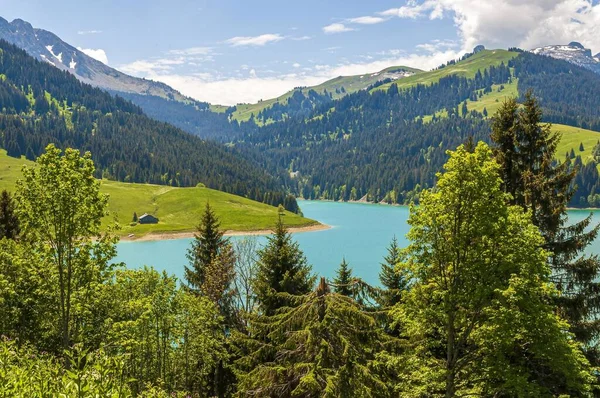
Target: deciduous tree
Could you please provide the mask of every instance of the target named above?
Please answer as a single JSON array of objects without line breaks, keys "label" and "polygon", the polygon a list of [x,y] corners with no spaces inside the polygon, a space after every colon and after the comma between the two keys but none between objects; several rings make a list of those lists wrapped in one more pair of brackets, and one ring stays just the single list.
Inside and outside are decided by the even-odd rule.
[{"label": "deciduous tree", "polygon": [[410,277],[411,287],[395,311],[403,334],[410,346],[401,362],[407,371],[401,384],[402,396],[442,395],[448,397],[471,395],[478,396],[538,396],[567,394],[582,395],[589,391],[590,376],[587,362],[578,345],[566,331],[568,324],[557,316],[548,302],[555,292],[550,283],[550,271],[546,261],[548,253],[540,248],[544,241],[526,213],[519,206],[509,206],[507,196],[501,189],[500,169],[487,145],[480,143],[472,154],[460,147],[451,154],[444,173],[439,175],[436,189],[423,192],[419,208],[411,207],[409,241],[401,268]]}]

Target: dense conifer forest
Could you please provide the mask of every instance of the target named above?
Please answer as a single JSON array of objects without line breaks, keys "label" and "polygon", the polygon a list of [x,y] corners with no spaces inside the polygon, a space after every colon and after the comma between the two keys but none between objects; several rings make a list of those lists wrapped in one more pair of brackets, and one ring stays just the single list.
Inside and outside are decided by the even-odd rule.
[{"label": "dense conifer forest", "polygon": [[[539,99],[545,121],[597,130],[600,125],[599,103],[600,77],[592,72],[561,60],[521,52],[507,63],[477,71],[473,79],[450,74],[429,85],[419,84],[401,90],[393,83],[386,92],[375,87],[347,95],[340,99],[327,101],[327,96],[305,95],[298,91],[287,105],[276,105],[259,113],[257,117],[241,124],[242,135],[235,146],[259,153],[256,157],[267,169],[295,174],[292,192],[303,197],[336,200],[357,200],[363,198],[376,202],[406,203],[416,200],[421,189],[433,186],[436,174],[447,159],[445,151],[469,140],[488,140],[490,125],[487,110],[481,112],[467,109],[466,103],[494,90],[502,91],[505,85],[516,82],[520,101],[530,89]],[[577,179],[580,189],[571,202],[571,206],[591,206],[598,193],[590,162],[586,172],[582,172]],[[583,170],[582,160],[574,158],[567,161]],[[271,121],[261,127],[256,122]],[[453,64],[469,58],[468,54]],[[564,161],[562,153],[557,160]]]},{"label": "dense conifer forest", "polygon": [[103,91],[81,83],[70,74],[35,60],[13,45],[0,41],[0,102],[2,109],[0,116],[0,145],[13,157],[25,156],[32,160],[41,154],[49,143],[92,152],[97,166],[95,176],[127,182],[160,184],[178,186],[194,186],[200,182],[208,187],[244,196],[274,205],[283,204],[292,211],[298,211],[295,201],[286,194],[283,180],[274,177],[238,152],[213,142],[202,140],[165,123],[156,121],[146,116],[140,108],[120,97],[114,97]]}]

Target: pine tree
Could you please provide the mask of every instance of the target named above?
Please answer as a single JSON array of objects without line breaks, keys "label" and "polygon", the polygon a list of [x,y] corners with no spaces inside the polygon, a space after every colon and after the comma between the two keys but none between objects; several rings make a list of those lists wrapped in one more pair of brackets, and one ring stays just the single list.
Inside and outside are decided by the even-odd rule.
[{"label": "pine tree", "polygon": [[135,223],[139,222],[138,221],[138,217],[136,212],[133,213],[133,217],[132,221]]},{"label": "pine tree", "polygon": [[584,148],[583,143],[580,142],[579,151],[582,152],[584,151]]},{"label": "pine tree", "polygon": [[392,396],[393,383],[386,383],[386,377],[377,366],[376,356],[394,345],[395,340],[383,332],[373,314],[364,310],[352,299],[340,294],[332,293],[323,277],[314,291],[293,298],[295,305],[270,316],[261,315],[250,323],[252,339],[243,340],[240,344],[248,354],[237,361],[238,389],[242,396],[281,397],[383,397]]},{"label": "pine tree", "polygon": [[4,189],[0,195],[0,239],[4,238],[11,239],[16,239],[20,232],[19,220],[15,212],[15,205],[12,196]]},{"label": "pine tree", "polygon": [[185,278],[189,288],[199,294],[206,278],[206,269],[217,257],[224,248],[228,247],[229,243],[228,239],[224,237],[224,232],[219,229],[220,225],[219,221],[209,203],[207,202],[201,221],[197,228],[197,232],[192,243],[192,247],[188,250],[187,257],[190,262],[190,267],[185,266]]},{"label": "pine tree", "polygon": [[[505,182],[505,190],[513,196],[512,202],[531,212],[533,222],[540,230],[545,241],[545,248],[550,251],[549,264],[552,270],[551,280],[562,294],[555,300],[560,312],[569,321],[572,331],[580,342],[584,344],[588,358],[593,365],[600,365],[600,353],[595,346],[600,334],[600,323],[594,319],[600,308],[600,261],[597,256],[583,256],[585,248],[598,236],[600,225],[592,226],[591,216],[575,224],[568,224],[567,205],[574,194],[573,183],[577,170],[571,167],[569,161],[557,165],[554,159],[560,136],[552,132],[549,124],[542,124],[542,112],[534,96],[529,92],[526,96],[522,111],[514,112],[512,107],[503,106],[496,116],[496,120],[503,120],[502,127],[492,132],[492,139],[496,145],[496,158],[504,171],[508,166],[507,160],[511,159],[514,165],[514,178]],[[508,136],[514,136],[512,147],[509,140],[503,141]]]},{"label": "pine tree", "polygon": [[344,257],[336,272],[336,277],[333,282],[334,291],[339,294],[349,297],[354,297],[354,290],[352,286],[354,279],[352,275],[352,270],[349,266]]},{"label": "pine tree", "polygon": [[384,263],[381,264],[381,270],[379,276],[380,281],[384,289],[383,290],[380,296],[379,302],[384,307],[391,307],[400,302],[403,293],[407,288],[408,283],[403,275],[395,269],[401,260],[397,238],[394,235],[394,237],[388,248],[388,253],[384,258]]},{"label": "pine tree", "polygon": [[293,241],[291,235],[283,223],[282,217],[280,214],[273,235],[269,236],[267,245],[259,253],[259,260],[258,273],[254,283],[254,288],[259,306],[264,314],[273,315],[279,308],[289,305],[289,301],[279,294],[284,293],[294,295],[303,295],[311,291],[316,278],[311,274],[312,269],[299,247],[298,243]]}]

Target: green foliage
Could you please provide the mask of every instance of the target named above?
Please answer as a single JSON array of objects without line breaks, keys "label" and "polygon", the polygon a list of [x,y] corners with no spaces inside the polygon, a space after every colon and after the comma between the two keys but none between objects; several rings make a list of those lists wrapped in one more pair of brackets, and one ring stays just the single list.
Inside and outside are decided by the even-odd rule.
[{"label": "green foliage", "polygon": [[191,247],[188,251],[187,257],[190,262],[190,267],[185,266],[185,277],[189,287],[199,293],[205,281],[206,275],[206,269],[217,257],[225,247],[229,245],[229,240],[224,237],[224,232],[219,229],[220,225],[219,221],[216,216],[209,203],[207,202],[200,222],[197,227],[197,232]]},{"label": "green foliage", "polygon": [[107,287],[102,301],[110,303],[110,325],[103,343],[111,354],[125,355],[125,374],[132,379],[130,384],[133,391],[139,393],[145,389],[147,383],[161,386],[168,391],[182,390],[203,396],[208,394],[214,368],[219,361],[226,358],[223,337],[220,332],[222,319],[213,303],[205,297],[193,295],[177,287],[176,278],[149,268],[138,270],[118,270],[113,283]]},{"label": "green foliage", "polygon": [[3,338],[0,343],[0,395],[7,397],[23,398],[36,397],[88,397],[92,396],[122,398],[134,396],[129,388],[124,372],[124,357],[116,356],[108,356],[102,351],[93,352],[77,351],[68,354],[64,359],[70,365],[68,370],[64,370],[65,363],[58,360],[52,355],[38,352],[27,344],[23,345]]},{"label": "green foliage", "polygon": [[77,150],[67,149],[64,153],[50,144],[44,154],[37,159],[37,167],[23,167],[23,179],[17,183],[17,209],[24,236],[31,243],[41,262],[52,268],[52,280],[54,284],[54,296],[58,298],[59,337],[64,350],[93,332],[93,319],[95,310],[92,305],[94,296],[98,294],[97,284],[110,278],[111,272],[110,260],[115,254],[116,239],[110,234],[100,234],[101,219],[106,215],[108,197],[100,193],[100,182],[94,178],[94,165],[88,152],[82,158]]},{"label": "green foliage", "polygon": [[20,231],[19,221],[16,215],[14,201],[9,193],[5,190],[3,190],[0,195],[0,238],[15,239],[19,235]]},{"label": "green foliage", "polygon": [[353,297],[353,290],[352,285],[354,281],[354,278],[352,274],[352,270],[349,266],[344,257],[336,272],[336,276],[333,281],[334,292],[348,297]]},{"label": "green foliage", "polygon": [[556,315],[548,302],[556,293],[549,283],[550,271],[546,263],[548,253],[539,248],[544,240],[521,207],[507,205],[509,197],[501,189],[500,169],[487,145],[480,143],[473,154],[460,147],[451,154],[435,189],[423,192],[419,208],[411,206],[409,239],[411,243],[405,251],[401,270],[411,279],[411,285],[394,313],[410,348],[398,360],[406,365],[399,386],[402,396],[444,395],[450,397],[467,395],[486,396],[539,396],[567,394],[584,395],[589,391],[590,375],[588,365],[577,344],[565,330],[569,325]]},{"label": "green foliage", "polygon": [[272,315],[280,308],[288,305],[289,301],[281,293],[292,295],[301,295],[310,292],[315,282],[315,276],[311,275],[311,268],[297,242],[292,241],[292,237],[286,228],[280,215],[273,235],[269,236],[267,245],[259,251],[259,260],[258,273],[253,283],[258,304],[262,312],[267,315]]},{"label": "green foliage", "polygon": [[408,289],[408,282],[405,277],[397,268],[401,260],[397,238],[394,235],[394,237],[388,248],[388,253],[384,258],[384,263],[381,264],[381,270],[379,274],[380,281],[383,288],[378,302],[384,307],[391,307],[400,302],[403,292]]},{"label": "green foliage", "polygon": [[[528,91],[522,110],[517,111],[514,100],[505,104],[496,117],[492,138],[496,145],[497,158],[501,165],[505,182],[505,190],[512,195],[511,202],[531,212],[533,222],[539,229],[545,241],[545,246],[551,253],[549,264],[552,270],[551,278],[562,295],[555,300],[560,312],[570,322],[572,330],[580,342],[586,345],[586,351],[594,366],[600,364],[600,355],[597,347],[600,328],[594,317],[600,309],[600,261],[597,256],[583,256],[583,251],[598,235],[600,225],[591,227],[591,216],[575,224],[569,224],[567,217],[567,206],[574,193],[573,183],[582,175],[592,179],[598,176],[594,164],[585,167],[579,177],[568,161],[557,165],[554,161],[560,136],[546,124],[542,124],[542,111],[535,97]],[[587,199],[594,201],[593,195]]]},{"label": "green foliage", "polygon": [[392,340],[383,334],[372,314],[366,312],[352,299],[330,291],[323,277],[316,290],[301,296],[290,296],[289,301],[294,303],[293,307],[282,308],[277,314],[260,316],[251,322],[250,331],[251,339],[243,340],[242,351],[247,353],[237,363],[239,382],[238,386],[239,396],[282,397],[385,397],[391,395],[390,387],[376,369],[376,357]]}]

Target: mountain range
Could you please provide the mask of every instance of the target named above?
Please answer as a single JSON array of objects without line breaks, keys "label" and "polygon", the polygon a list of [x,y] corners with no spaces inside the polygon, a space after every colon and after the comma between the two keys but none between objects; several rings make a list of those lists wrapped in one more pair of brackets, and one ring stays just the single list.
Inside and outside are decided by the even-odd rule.
[{"label": "mountain range", "polygon": [[[201,151],[214,173],[206,177],[213,187],[230,190],[271,203],[281,203],[284,198],[280,194],[265,196],[264,190],[287,190],[295,195],[314,199],[357,200],[363,198],[374,202],[405,203],[418,199],[420,189],[434,185],[436,175],[447,157],[446,151],[469,139],[489,140],[490,119],[506,98],[521,97],[530,89],[540,99],[545,121],[554,123],[555,130],[565,134],[559,146],[558,159],[572,162],[583,170],[572,205],[585,206],[600,201],[600,190],[594,149],[600,137],[600,76],[595,68],[598,59],[577,42],[564,46],[550,46],[532,50],[490,50],[478,45],[472,52],[429,71],[397,65],[377,72],[353,76],[341,76],[313,87],[299,87],[273,99],[228,108],[211,106],[168,94],[168,90],[158,93],[141,90],[123,91],[111,86],[108,91],[139,105],[149,117],[177,126],[190,133],[219,140],[230,148],[224,153],[218,143],[204,143],[214,148],[210,157]],[[19,19],[10,23],[1,20],[0,36],[20,46],[43,63],[68,71],[85,83],[115,82],[106,77],[122,74],[90,58],[51,33],[34,28]],[[43,92],[50,92],[49,106],[52,114],[64,116],[63,103],[75,100],[80,94],[42,89],[30,93],[21,91],[26,78],[22,76],[1,94],[13,102],[14,114],[31,109],[47,118]],[[165,141],[162,145],[171,162],[169,176],[163,183],[193,183],[199,180],[190,169],[199,170],[186,159],[174,154],[171,147],[184,148],[179,138],[172,143]],[[39,153],[40,144],[27,132],[25,141],[13,135],[2,144],[15,154]],[[126,169],[133,171],[138,160],[151,169],[134,174],[136,181],[160,180],[152,160],[146,165],[143,152],[132,162],[124,153],[118,152],[128,163]],[[160,129],[154,125],[151,135],[136,142],[146,150],[143,139],[155,140]],[[101,155],[110,153],[112,143],[102,142]],[[89,137],[80,137],[82,149],[90,147]],[[219,183],[218,169],[225,171],[227,182]],[[108,176],[115,176],[109,161],[104,160]],[[122,102],[120,108],[138,114],[136,109]],[[149,81],[130,77],[136,87]],[[180,137],[169,125],[165,124],[163,130]],[[241,183],[245,171],[252,184]],[[133,134],[136,128],[129,123],[126,130]],[[176,169],[182,166],[182,177],[177,177]],[[116,178],[125,179],[128,173],[121,172]],[[83,127],[93,130],[93,124],[85,123]]]},{"label": "mountain range", "polygon": [[80,81],[106,90],[129,100],[139,106],[150,116],[158,120],[165,121],[193,134],[206,138],[230,134],[230,125],[224,115],[210,112],[208,103],[200,102],[185,96],[171,87],[163,83],[131,76],[121,72],[89,56],[75,47],[65,42],[53,33],[43,29],[35,28],[29,23],[20,19],[16,19],[10,22],[0,17],[0,38],[25,50],[28,54],[41,61],[73,74]]}]

